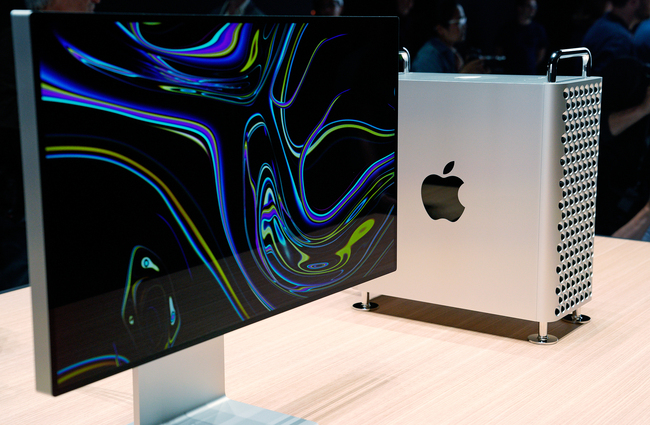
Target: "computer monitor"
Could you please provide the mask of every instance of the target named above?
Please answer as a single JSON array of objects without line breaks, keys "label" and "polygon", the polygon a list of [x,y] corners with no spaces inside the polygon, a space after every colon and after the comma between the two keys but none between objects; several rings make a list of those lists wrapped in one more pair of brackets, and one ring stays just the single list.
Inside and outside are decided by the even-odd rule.
[{"label": "computer monitor", "polygon": [[26,195],[30,278],[33,295],[38,390],[57,395],[390,272],[396,265],[397,18],[238,17],[206,16],[32,13],[14,13],[14,26]]}]

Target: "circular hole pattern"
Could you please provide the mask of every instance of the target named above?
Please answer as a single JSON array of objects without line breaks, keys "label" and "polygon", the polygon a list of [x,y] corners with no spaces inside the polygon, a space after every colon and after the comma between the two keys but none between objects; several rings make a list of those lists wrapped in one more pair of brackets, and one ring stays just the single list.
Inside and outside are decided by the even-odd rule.
[{"label": "circular hole pattern", "polygon": [[598,143],[600,133],[599,124],[601,109],[600,98],[603,84],[598,83],[565,88],[563,94],[567,110],[561,115],[565,131],[560,140],[563,153],[559,160],[563,176],[558,183],[562,197],[558,202],[561,219],[557,226],[559,237],[557,248],[559,263],[556,267],[558,282],[555,291],[558,302],[554,315],[559,316],[575,308],[590,298],[593,273],[592,261],[595,232],[595,210],[597,167],[599,150]]}]

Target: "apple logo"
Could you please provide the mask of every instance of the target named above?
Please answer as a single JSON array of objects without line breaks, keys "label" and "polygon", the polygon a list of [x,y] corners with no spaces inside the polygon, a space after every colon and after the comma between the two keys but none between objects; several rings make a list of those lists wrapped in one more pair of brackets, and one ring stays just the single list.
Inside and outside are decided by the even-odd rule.
[{"label": "apple logo", "polygon": [[[460,202],[458,196],[460,186],[464,183],[463,180],[455,176],[443,177],[433,174],[426,177],[422,183],[421,192],[422,200],[426,211],[431,218],[435,220],[443,218],[453,222],[457,221],[463,213],[465,208]],[[453,169],[455,162],[451,161],[444,167],[443,174],[447,176]]]}]

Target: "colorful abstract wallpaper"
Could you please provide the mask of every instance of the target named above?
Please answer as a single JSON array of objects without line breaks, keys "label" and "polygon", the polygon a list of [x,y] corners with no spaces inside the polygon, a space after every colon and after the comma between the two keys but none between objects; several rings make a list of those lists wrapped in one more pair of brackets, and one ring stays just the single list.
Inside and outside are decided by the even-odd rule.
[{"label": "colorful abstract wallpaper", "polygon": [[36,13],[31,16],[33,56],[35,69],[46,269],[54,388],[58,394],[396,270],[397,18],[231,18],[212,16],[77,15]]}]

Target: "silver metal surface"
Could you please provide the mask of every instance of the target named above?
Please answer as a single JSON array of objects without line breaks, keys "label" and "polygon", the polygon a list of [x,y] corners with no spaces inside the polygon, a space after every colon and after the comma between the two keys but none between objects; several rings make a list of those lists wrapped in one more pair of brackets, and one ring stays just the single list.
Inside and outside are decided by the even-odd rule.
[{"label": "silver metal surface", "polygon": [[[592,296],[593,250],[598,144],[602,78],[558,77],[556,83],[549,84],[545,76],[515,76],[410,73],[400,75],[399,100],[398,209],[397,272],[360,285],[362,291],[539,322],[553,322],[590,301]],[[430,194],[431,181],[455,177],[463,181],[456,195],[462,205],[460,217],[443,218],[430,212],[430,205],[455,199],[455,193],[436,191],[434,202],[423,202]]]},{"label": "silver metal surface", "polygon": [[370,302],[366,304],[360,302],[352,305],[353,308],[357,310],[364,311],[371,311],[375,310],[380,307],[377,303],[371,302]]},{"label": "silver metal surface", "polygon": [[582,58],[582,78],[589,76],[592,62],[591,53],[587,48],[581,47],[582,48],[564,49],[552,53],[549,59],[547,70],[547,80],[551,83],[555,83],[557,78],[557,70],[558,64],[561,59],[574,58],[578,57]]},{"label": "silver metal surface", "polygon": [[577,309],[570,314],[562,318],[562,321],[569,323],[576,324],[585,324],[590,322],[591,318],[588,316],[581,314],[581,309]]},{"label": "silver metal surface", "polygon": [[27,227],[28,269],[32,300],[34,335],[36,387],[37,391],[52,394],[52,376],[50,350],[49,315],[45,267],[45,249],[44,244],[40,168],[40,160],[36,120],[36,96],[34,86],[30,24],[31,11],[23,10],[13,10],[11,14],[17,84],[23,170],[23,177],[25,196],[25,216]]},{"label": "silver metal surface", "polygon": [[558,338],[552,335],[548,335],[548,326],[547,322],[539,322],[539,330],[538,334],[532,334],[527,337],[528,341],[535,344],[542,345],[552,345],[558,343]]},{"label": "silver metal surface", "polygon": [[376,310],[379,306],[378,304],[370,301],[370,293],[368,292],[362,292],[361,297],[362,295],[362,301],[357,303],[353,304],[352,308],[362,311],[371,311]]},{"label": "silver metal surface", "polygon": [[317,425],[313,422],[231,400],[225,396],[224,369],[224,340],[221,336],[143,365],[133,369],[134,385],[134,425],[215,425],[219,424],[238,425]]},{"label": "silver metal surface", "polygon": [[134,395],[134,413],[135,425],[157,425],[175,418],[184,413],[199,407],[225,395],[223,348],[223,337],[219,337],[137,367],[133,369]]},{"label": "silver metal surface", "polygon": [[405,48],[401,48],[403,49],[399,51],[399,56],[402,62],[402,72],[405,73],[409,73],[410,71],[410,52]]},{"label": "silver metal surface", "polygon": [[558,225],[558,232],[560,239],[557,244],[558,260],[555,279],[557,285],[555,289],[556,301],[555,314],[558,318],[580,306],[592,297],[593,264],[593,244],[595,233],[595,211],[600,108],[601,104],[602,84],[597,84],[580,84],[568,86],[563,89],[565,105],[562,115],[564,130],[560,138],[563,154],[559,159],[563,175],[559,181],[559,187],[562,195],[558,204],[561,215]]},{"label": "silver metal surface", "polygon": [[316,425],[316,423],[308,420],[302,419],[232,400],[225,396],[194,411],[189,412],[174,420],[160,425],[269,425]]}]

